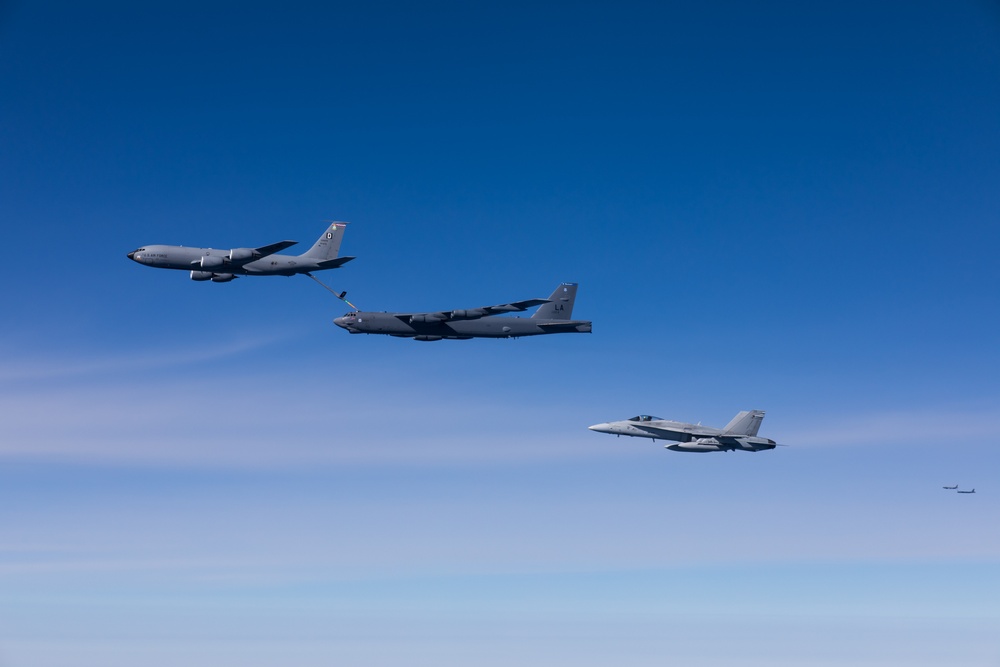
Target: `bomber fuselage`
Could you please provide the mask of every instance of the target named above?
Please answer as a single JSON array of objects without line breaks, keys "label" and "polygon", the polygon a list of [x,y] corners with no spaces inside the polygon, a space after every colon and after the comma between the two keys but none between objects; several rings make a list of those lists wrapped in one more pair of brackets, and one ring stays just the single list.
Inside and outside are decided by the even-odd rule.
[{"label": "bomber fuselage", "polygon": [[475,319],[438,321],[419,321],[420,315],[415,317],[384,312],[352,312],[335,319],[334,323],[353,334],[378,334],[427,340],[484,338],[509,338],[558,333],[589,333],[593,330],[591,322],[574,320],[549,320],[504,316],[483,317]]}]

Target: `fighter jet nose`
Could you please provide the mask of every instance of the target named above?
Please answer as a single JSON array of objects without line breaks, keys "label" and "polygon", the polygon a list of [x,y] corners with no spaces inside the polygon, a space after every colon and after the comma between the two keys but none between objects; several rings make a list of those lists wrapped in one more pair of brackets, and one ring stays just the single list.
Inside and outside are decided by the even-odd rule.
[{"label": "fighter jet nose", "polygon": [[602,423],[600,424],[596,424],[588,427],[588,429],[593,431],[600,432],[608,432],[609,428],[607,423]]}]

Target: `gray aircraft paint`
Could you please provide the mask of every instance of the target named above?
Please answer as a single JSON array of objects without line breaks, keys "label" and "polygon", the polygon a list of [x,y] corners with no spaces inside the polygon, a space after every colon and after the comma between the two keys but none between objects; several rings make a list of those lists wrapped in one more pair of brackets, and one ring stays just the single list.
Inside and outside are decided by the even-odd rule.
[{"label": "gray aircraft paint", "polygon": [[699,453],[736,450],[753,452],[775,448],[777,444],[773,440],[756,436],[765,413],[759,410],[739,412],[726,427],[721,429],[663,419],[647,415],[641,415],[625,420],[598,424],[588,427],[591,431],[634,437],[641,437],[676,442],[665,447],[673,451]]},{"label": "gray aircraft paint", "polygon": [[[470,309],[412,313],[369,312],[353,311],[335,319],[335,324],[353,334],[378,334],[432,341],[447,339],[494,338],[510,338],[558,333],[591,333],[592,322],[571,319],[577,288],[577,283],[563,283],[546,299],[533,299]],[[529,318],[492,316],[524,311],[536,305],[540,308]]]},{"label": "gray aircraft paint", "polygon": [[136,262],[150,267],[190,271],[190,279],[197,281],[227,282],[239,275],[253,276],[278,275],[289,276],[336,268],[341,266],[355,257],[337,257],[347,222],[333,222],[307,252],[297,256],[275,254],[297,243],[293,241],[284,241],[257,248],[239,248],[227,250],[166,245],[146,245],[127,254],[128,258]]}]

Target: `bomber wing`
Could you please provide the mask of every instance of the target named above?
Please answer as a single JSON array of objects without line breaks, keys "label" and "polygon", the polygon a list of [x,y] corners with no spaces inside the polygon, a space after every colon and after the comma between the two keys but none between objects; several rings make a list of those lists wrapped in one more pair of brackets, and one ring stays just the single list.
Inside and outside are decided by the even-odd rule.
[{"label": "bomber wing", "polygon": [[550,299],[531,299],[496,305],[470,309],[463,309],[448,311],[441,311],[418,313],[399,313],[394,316],[409,323],[439,323],[460,320],[472,320],[494,315],[515,312],[522,312],[530,308],[550,302]]}]

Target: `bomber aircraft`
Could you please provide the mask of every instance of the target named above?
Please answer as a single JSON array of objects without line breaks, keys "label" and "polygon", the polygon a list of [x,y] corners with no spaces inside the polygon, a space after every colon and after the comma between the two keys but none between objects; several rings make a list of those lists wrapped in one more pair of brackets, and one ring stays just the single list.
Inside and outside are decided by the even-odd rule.
[{"label": "bomber aircraft", "polygon": [[311,275],[309,272],[338,268],[355,257],[337,257],[347,222],[333,222],[309,250],[297,256],[275,254],[294,245],[297,241],[284,241],[256,248],[239,248],[226,250],[165,245],[150,245],[139,248],[127,254],[128,258],[138,263],[156,268],[164,268],[190,271],[191,280],[199,281],[228,282],[240,275],[274,275],[291,276],[297,274]]},{"label": "bomber aircraft", "polygon": [[976,492],[974,487],[972,490],[966,491],[962,490],[958,490],[957,493],[962,494],[975,494]]},{"label": "bomber aircraft", "polygon": [[759,410],[739,412],[725,428],[719,429],[693,424],[678,422],[647,415],[641,415],[625,420],[593,425],[588,428],[596,432],[673,441],[677,443],[664,446],[671,451],[700,453],[737,450],[753,452],[772,449],[778,445],[773,440],[756,436],[765,413]]},{"label": "bomber aircraft", "polygon": [[[532,299],[470,309],[412,313],[364,312],[355,310],[335,319],[333,323],[353,334],[381,334],[423,341],[436,341],[444,339],[505,338],[561,333],[591,333],[592,322],[570,319],[577,290],[577,283],[563,283],[546,299]],[[531,318],[491,316],[523,311],[539,305]]]}]

